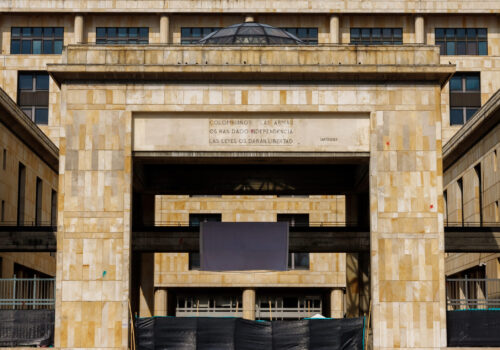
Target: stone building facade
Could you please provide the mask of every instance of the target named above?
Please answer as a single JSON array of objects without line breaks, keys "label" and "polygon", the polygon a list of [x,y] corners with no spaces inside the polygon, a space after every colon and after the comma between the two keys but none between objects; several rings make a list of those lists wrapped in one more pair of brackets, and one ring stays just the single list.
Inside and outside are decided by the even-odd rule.
[{"label": "stone building facade", "polygon": [[[25,109],[40,110],[41,128],[59,148],[58,235],[57,267],[56,348],[126,348],[129,343],[129,299],[139,285],[131,280],[133,203],[141,193],[141,174],[135,163],[145,161],[154,171],[159,162],[182,165],[185,161],[207,164],[234,164],[244,157],[246,162],[355,165],[366,171],[369,187],[358,192],[369,202],[369,214],[352,208],[354,190],[335,189],[326,194],[286,198],[268,194],[249,197],[229,193],[216,198],[157,192],[155,201],[148,203],[153,222],[190,222],[189,214],[221,214],[221,221],[275,221],[279,214],[309,214],[309,222],[336,224],[369,221],[371,235],[370,268],[374,348],[437,348],[446,347],[444,229],[442,146],[459,130],[471,110],[486,102],[500,87],[499,1],[400,1],[326,2],[322,0],[267,2],[253,0],[216,2],[196,1],[0,1],[0,21],[2,56],[0,86]],[[172,314],[172,293],[206,288],[224,295],[224,287],[240,297],[243,317],[254,318],[260,288],[322,293],[327,315],[344,315],[344,297],[361,292],[349,289],[359,276],[349,277],[349,266],[356,266],[353,256],[340,253],[311,253],[309,270],[239,274],[210,273],[189,269],[188,253],[163,253],[143,257],[139,314]],[[252,20],[300,33],[312,46],[207,47],[182,44],[207,30]],[[225,138],[210,138],[210,121],[223,120],[286,121],[296,126],[293,144],[268,146],[216,144]],[[35,105],[21,102],[21,76],[49,72],[47,100]],[[449,78],[456,72],[462,73],[465,93],[468,78],[478,86],[467,105],[451,104]],[[451,119],[451,110],[464,109],[461,123]],[[147,28],[147,43],[138,44],[141,28]],[[52,28],[49,34],[35,34],[35,28]],[[463,40],[467,55],[456,48]],[[352,45],[358,37],[362,43],[379,45]],[[470,28],[470,40],[460,36]],[[60,53],[56,48],[61,39],[64,48]],[[55,28],[64,28],[60,37]]]}]

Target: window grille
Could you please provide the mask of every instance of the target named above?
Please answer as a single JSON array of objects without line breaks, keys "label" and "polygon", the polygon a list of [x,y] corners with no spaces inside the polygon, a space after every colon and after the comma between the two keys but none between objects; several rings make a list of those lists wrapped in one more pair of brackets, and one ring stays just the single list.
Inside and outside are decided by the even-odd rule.
[{"label": "window grille", "polygon": [[96,44],[103,44],[107,45],[114,44],[149,44],[149,27],[96,27]]},{"label": "window grille", "polygon": [[488,55],[487,34],[487,28],[435,28],[435,44],[440,47],[440,55]]},{"label": "window grille", "polygon": [[193,44],[197,44],[200,39],[211,33],[220,29],[220,27],[181,27],[181,44],[186,45]]},{"label": "window grille", "polygon": [[64,27],[11,27],[11,54],[61,54],[62,52],[64,36]]},{"label": "window grille", "polygon": [[318,28],[280,28],[294,35],[300,39],[305,43],[311,45],[317,45],[318,43]]},{"label": "window grille", "polygon": [[187,316],[218,317],[242,317],[242,298],[238,295],[201,295],[197,296],[189,295],[179,295],[176,299],[176,308],[175,313],[177,317]]},{"label": "window grille", "polygon": [[18,104],[25,114],[33,120],[37,124],[48,124],[49,87],[49,75],[45,72],[19,72],[18,79]]},{"label": "window grille", "polygon": [[402,28],[350,28],[350,43],[360,45],[402,45],[403,41],[402,36]]},{"label": "window grille", "polygon": [[265,320],[270,320],[301,319],[314,316],[316,314],[322,314],[322,300],[321,296],[296,296],[291,295],[277,296],[267,296],[259,296],[256,305],[256,319]]},{"label": "window grille", "polygon": [[481,106],[480,79],[479,73],[455,73],[451,79],[449,84],[450,92],[450,125],[461,125],[470,120],[475,113]]}]

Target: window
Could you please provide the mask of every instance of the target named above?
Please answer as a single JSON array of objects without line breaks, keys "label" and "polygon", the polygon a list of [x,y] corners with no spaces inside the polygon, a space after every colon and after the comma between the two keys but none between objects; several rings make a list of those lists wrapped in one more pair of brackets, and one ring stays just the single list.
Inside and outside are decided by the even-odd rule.
[{"label": "window", "polygon": [[[288,222],[290,227],[309,227],[309,214],[277,214],[277,222]],[[309,269],[310,264],[309,253],[289,253],[289,258],[288,265],[289,269],[293,270],[302,269]]]},{"label": "window", "polygon": [[56,226],[57,224],[57,192],[54,190],[52,190],[51,195],[51,226]]},{"label": "window", "polygon": [[19,163],[18,174],[18,199],[17,206],[18,204],[17,213],[17,225],[20,226],[24,224],[24,220],[25,200],[25,188],[26,174],[26,170],[25,166],[21,163]]},{"label": "window", "polygon": [[[194,214],[189,214],[189,226],[200,226],[200,222],[221,222],[221,214],[210,214],[196,213]],[[189,270],[196,270],[200,268],[200,252],[194,253],[189,253]]]},{"label": "window", "polygon": [[220,29],[222,28],[218,27],[184,27],[182,28],[181,29],[181,44],[197,44],[200,39],[211,33]]},{"label": "window", "polygon": [[472,117],[481,105],[480,82],[480,77],[479,73],[455,73],[451,79],[449,84],[450,92],[450,125],[462,125]]},{"label": "window", "polygon": [[403,43],[402,34],[402,28],[351,28],[350,31],[350,44],[367,45],[400,45]]},{"label": "window", "polygon": [[18,103],[23,112],[37,124],[48,124],[49,85],[49,77],[47,73],[43,72],[19,72],[18,81]]},{"label": "window", "polygon": [[63,46],[64,28],[62,27],[11,27],[11,54],[61,54]]},{"label": "window", "polygon": [[487,28],[435,28],[435,44],[440,47],[440,55],[488,55],[487,38]]},{"label": "window", "polygon": [[43,187],[43,183],[41,179],[37,177],[36,180],[36,187],[35,214],[35,225],[39,226],[42,225],[42,201],[43,197],[42,195]]},{"label": "window", "polygon": [[294,35],[303,41],[307,44],[312,45],[317,45],[318,43],[318,28],[280,28]]},{"label": "window", "polygon": [[149,44],[149,27],[96,27],[96,44]]}]

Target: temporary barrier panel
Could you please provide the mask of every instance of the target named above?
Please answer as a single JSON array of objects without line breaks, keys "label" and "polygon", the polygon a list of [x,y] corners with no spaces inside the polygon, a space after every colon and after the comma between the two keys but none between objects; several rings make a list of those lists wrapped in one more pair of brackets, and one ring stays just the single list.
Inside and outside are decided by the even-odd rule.
[{"label": "temporary barrier panel", "polygon": [[500,310],[457,310],[457,311],[447,311],[447,324],[448,346],[452,346],[463,347],[467,346],[472,347],[496,347],[500,346]]},{"label": "temporary barrier panel", "polygon": [[0,310],[0,347],[6,347],[29,346],[49,346],[53,344],[54,334],[54,324],[55,314],[54,310]]}]

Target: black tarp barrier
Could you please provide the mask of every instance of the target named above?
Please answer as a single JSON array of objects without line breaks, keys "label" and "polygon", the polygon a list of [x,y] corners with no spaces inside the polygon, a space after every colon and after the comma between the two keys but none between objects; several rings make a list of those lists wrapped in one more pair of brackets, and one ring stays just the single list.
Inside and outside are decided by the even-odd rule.
[{"label": "black tarp barrier", "polygon": [[313,319],[297,321],[280,321],[266,322],[245,320],[237,318],[185,317],[155,317],[137,319],[135,324],[136,334],[136,344],[138,350],[165,350],[169,349],[194,350],[325,350],[343,349],[348,350],[363,350],[364,318],[342,319]]},{"label": "black tarp barrier", "polygon": [[200,232],[200,269],[207,271],[231,271],[254,270],[267,270],[286,271],[288,267],[288,223],[284,222],[240,222],[236,223],[226,222],[202,222]]},{"label": "black tarp barrier", "polygon": [[0,347],[36,346],[48,346],[53,344],[54,334],[54,326],[55,314],[54,310],[0,310]]},{"label": "black tarp barrier", "polygon": [[500,310],[459,310],[455,311],[447,311],[447,328],[448,346],[463,347],[496,347],[500,346]]}]

